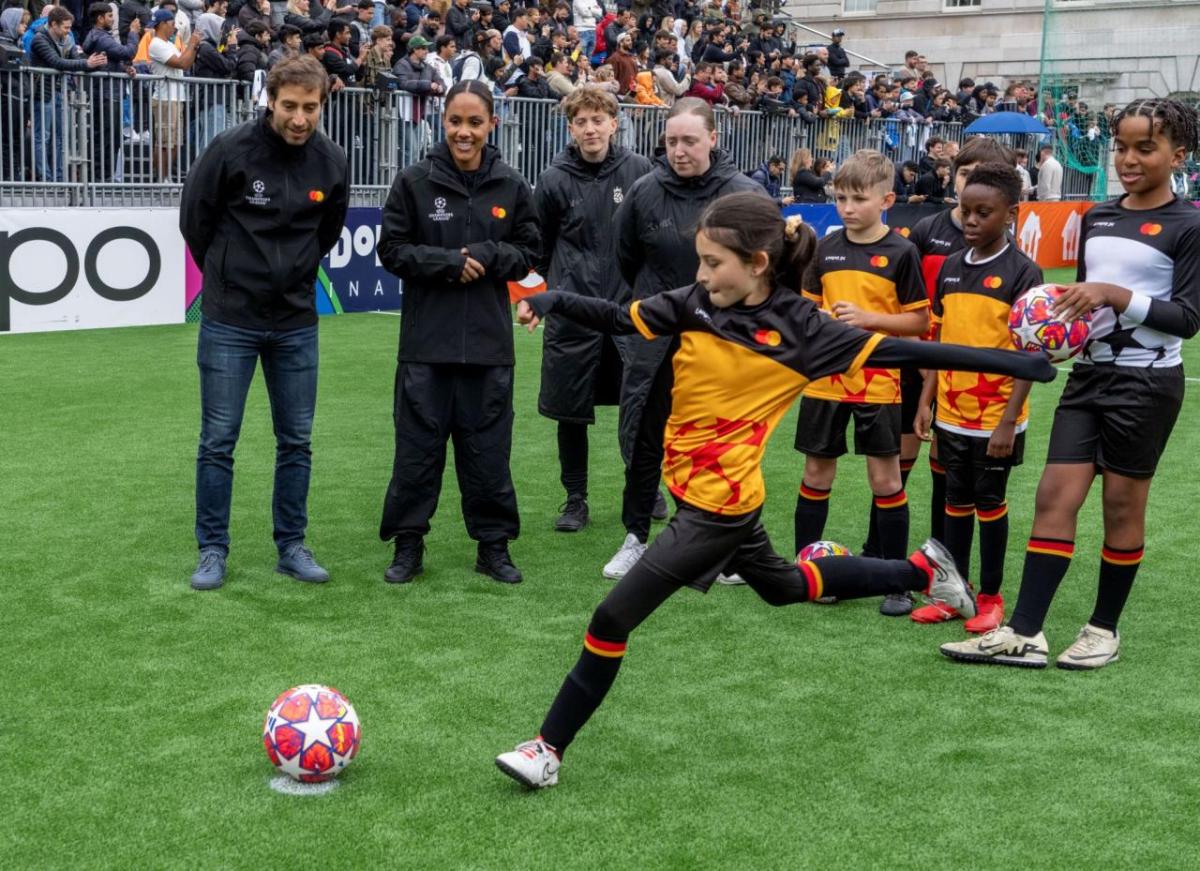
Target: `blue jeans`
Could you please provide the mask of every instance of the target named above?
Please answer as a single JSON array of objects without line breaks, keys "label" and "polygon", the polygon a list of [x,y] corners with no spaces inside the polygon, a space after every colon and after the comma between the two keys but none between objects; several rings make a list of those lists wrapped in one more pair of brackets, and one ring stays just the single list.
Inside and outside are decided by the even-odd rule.
[{"label": "blue jeans", "polygon": [[595,52],[596,29],[581,30],[577,28],[581,51],[582,54],[590,59]]},{"label": "blue jeans", "polygon": [[64,178],[63,171],[63,136],[64,136],[61,94],[55,93],[52,98],[43,102],[34,102],[32,108],[32,130],[35,177],[38,181],[62,182]]},{"label": "blue jeans", "polygon": [[205,319],[201,321],[197,359],[200,372],[201,426],[196,475],[196,535],[199,547],[218,546],[228,549],[230,539],[228,531],[233,478],[233,456],[243,418],[246,398],[257,364],[261,359],[277,442],[273,502],[274,540],[281,553],[290,544],[304,541],[307,522],[307,499],[311,469],[310,443],[317,388],[318,358],[318,326],[285,331],[261,331],[234,327]]},{"label": "blue jeans", "polygon": [[371,24],[372,28],[387,23],[387,3],[382,0],[374,0],[373,8],[374,8]]}]

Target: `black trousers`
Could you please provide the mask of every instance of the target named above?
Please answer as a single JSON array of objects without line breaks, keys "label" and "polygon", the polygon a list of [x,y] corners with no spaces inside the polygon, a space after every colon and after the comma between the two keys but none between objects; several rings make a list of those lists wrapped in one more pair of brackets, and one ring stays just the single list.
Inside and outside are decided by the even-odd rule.
[{"label": "black trousers", "polygon": [[425,535],[438,504],[446,457],[446,442],[452,440],[465,525],[471,538],[481,542],[499,542],[515,539],[519,533],[519,515],[510,469],[513,416],[513,367],[507,366],[401,363],[396,372],[394,409],[395,451],[392,476],[384,502],[380,536],[385,541],[400,535]]},{"label": "black trousers", "polygon": [[662,476],[662,465],[664,454],[664,433],[670,413],[674,371],[672,352],[662,361],[648,392],[642,412],[631,455],[626,468],[622,507],[622,520],[627,532],[635,534],[642,542],[647,541],[651,524],[651,516]]}]

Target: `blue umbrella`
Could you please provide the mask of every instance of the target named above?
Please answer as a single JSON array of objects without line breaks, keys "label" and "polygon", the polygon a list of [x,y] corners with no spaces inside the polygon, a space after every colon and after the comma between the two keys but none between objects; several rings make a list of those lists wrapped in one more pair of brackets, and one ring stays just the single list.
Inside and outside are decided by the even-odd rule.
[{"label": "blue umbrella", "polygon": [[1024,113],[1016,112],[997,112],[992,114],[980,117],[970,124],[964,131],[968,134],[1026,134],[1045,135],[1050,132],[1039,120]]}]

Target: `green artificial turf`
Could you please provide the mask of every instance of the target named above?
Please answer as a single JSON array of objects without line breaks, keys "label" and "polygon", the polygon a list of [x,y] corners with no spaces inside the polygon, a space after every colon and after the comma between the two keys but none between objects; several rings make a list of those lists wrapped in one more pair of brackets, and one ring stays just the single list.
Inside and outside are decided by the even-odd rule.
[{"label": "green artificial turf", "polygon": [[[335,580],[310,587],[275,574],[269,512],[274,444],[262,381],[255,381],[238,450],[229,578],[223,591],[197,594],[185,582],[194,565],[193,488],[198,411],[194,326],[3,337],[0,341],[0,488],[5,787],[0,792],[0,867],[473,868],[1194,868],[1200,865],[1199,660],[1192,648],[1198,495],[1191,460],[1200,449],[1200,391],[1192,387],[1151,497],[1146,561],[1123,623],[1122,662],[1095,674],[958,666],[939,656],[936,644],[962,636],[961,625],[926,627],[878,616],[875,601],[770,609],[744,587],[680,593],[635,633],[615,691],[569,752],[559,788],[529,795],[493,768],[492,756],[531,736],[578,650],[590,611],[610,587],[598,570],[622,540],[614,411],[606,408],[592,434],[592,527],[572,537],[550,531],[560,501],[553,425],[535,413],[541,338],[519,334],[513,466],[525,530],[512,549],[527,582],[511,589],[475,575],[451,471],[429,539],[425,576],[405,587],[381,582],[390,553],[375,533],[392,454],[391,396],[398,318],[355,314],[324,319],[309,541]],[[265,709],[283,688],[307,681],[333,684],[349,695],[364,723],[363,751],[328,798],[295,798],[273,794],[260,736]],[[1102,536],[1095,497],[1082,514],[1076,560],[1045,627],[1054,653],[1067,645],[1090,613]],[[1062,380],[1034,390],[1028,464],[1013,475],[1008,593],[1015,593],[1048,426]],[[766,523],[781,550],[790,546],[792,505],[802,461],[792,450],[793,411],[768,450]],[[861,460],[845,462],[833,496],[828,535],[858,549],[869,499]],[[920,464],[910,482],[914,544],[928,529],[928,475]]]}]

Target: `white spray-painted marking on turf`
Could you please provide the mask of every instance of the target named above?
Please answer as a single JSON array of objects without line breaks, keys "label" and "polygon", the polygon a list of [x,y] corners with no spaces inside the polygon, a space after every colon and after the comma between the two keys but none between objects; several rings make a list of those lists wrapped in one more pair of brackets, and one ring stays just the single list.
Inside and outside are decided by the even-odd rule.
[{"label": "white spray-painted marking on turf", "polygon": [[271,779],[268,784],[272,790],[283,795],[308,797],[326,795],[338,787],[340,781],[332,780],[316,783],[304,783],[296,781],[287,776],[279,776]]}]

